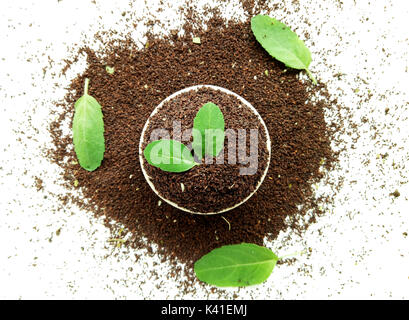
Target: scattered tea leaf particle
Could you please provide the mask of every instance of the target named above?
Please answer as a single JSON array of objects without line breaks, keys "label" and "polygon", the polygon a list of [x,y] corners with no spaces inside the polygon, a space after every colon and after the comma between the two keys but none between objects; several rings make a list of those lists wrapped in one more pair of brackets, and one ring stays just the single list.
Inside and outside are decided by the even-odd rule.
[{"label": "scattered tea leaf particle", "polygon": [[127,241],[123,239],[108,239],[108,242],[111,242],[116,243],[116,247],[118,248],[122,246],[122,244],[123,244]]},{"label": "scattered tea leaf particle", "polygon": [[396,190],[392,193],[390,193],[390,195],[396,197],[394,198],[398,198],[400,196],[400,192],[397,190]]},{"label": "scattered tea leaf particle", "polygon": [[78,179],[77,181],[76,179],[74,182],[74,187],[78,187],[79,183]]}]

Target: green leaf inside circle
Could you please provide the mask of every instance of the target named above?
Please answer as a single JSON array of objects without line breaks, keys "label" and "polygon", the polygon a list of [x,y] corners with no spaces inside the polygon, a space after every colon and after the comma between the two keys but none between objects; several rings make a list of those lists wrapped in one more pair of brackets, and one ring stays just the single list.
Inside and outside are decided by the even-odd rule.
[{"label": "green leaf inside circle", "polygon": [[105,152],[104,129],[103,116],[101,107],[97,100],[88,94],[89,79],[85,79],[84,95],[76,101],[72,128],[73,132],[73,138],[74,148],[81,167],[89,171],[93,171],[100,166]]},{"label": "green leaf inside circle", "polygon": [[192,132],[193,140],[192,146],[195,153],[199,158],[203,158],[205,154],[211,156],[216,157],[223,148],[224,144],[225,135],[224,131],[225,127],[224,117],[219,107],[215,104],[211,102],[208,102],[201,107],[194,119],[194,123]]},{"label": "green leaf inside circle", "polygon": [[183,144],[178,141],[174,140],[158,140],[152,142],[148,144],[144,150],[144,156],[147,161],[150,165],[154,166],[164,171],[173,172],[182,172],[186,171],[199,164],[195,162],[195,161],[189,149]]},{"label": "green leaf inside circle", "polygon": [[232,287],[253,285],[262,283],[269,277],[276,264],[279,259],[272,251],[267,248],[253,244],[246,243],[229,245],[215,249],[198,260],[194,266],[194,270],[198,279],[209,284],[221,287]]},{"label": "green leaf inside circle", "polygon": [[311,53],[302,40],[288,27],[286,25],[275,19],[265,15],[257,15],[251,19],[251,28],[257,40],[270,55],[276,59],[282,62],[288,67],[296,69],[304,69],[315,85],[317,83],[315,79],[308,69],[311,62]]}]

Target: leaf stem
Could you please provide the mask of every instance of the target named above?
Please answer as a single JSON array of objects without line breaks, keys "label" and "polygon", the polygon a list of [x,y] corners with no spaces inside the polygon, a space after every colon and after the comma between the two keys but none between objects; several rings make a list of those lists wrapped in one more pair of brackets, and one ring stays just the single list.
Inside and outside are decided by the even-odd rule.
[{"label": "leaf stem", "polygon": [[85,78],[84,89],[84,95],[88,95],[89,79],[90,78]]},{"label": "leaf stem", "polygon": [[310,69],[305,69],[306,72],[309,77],[312,81],[314,85],[317,85],[317,81],[310,71],[308,70]]},{"label": "leaf stem", "polygon": [[304,250],[300,252],[294,252],[296,253],[289,254],[279,257],[278,261],[279,260],[282,260],[288,257],[292,257],[305,254],[307,253],[307,250]]},{"label": "leaf stem", "polygon": [[228,225],[229,232],[231,229],[231,224],[230,223],[225,217],[221,216],[222,219],[225,220]]}]

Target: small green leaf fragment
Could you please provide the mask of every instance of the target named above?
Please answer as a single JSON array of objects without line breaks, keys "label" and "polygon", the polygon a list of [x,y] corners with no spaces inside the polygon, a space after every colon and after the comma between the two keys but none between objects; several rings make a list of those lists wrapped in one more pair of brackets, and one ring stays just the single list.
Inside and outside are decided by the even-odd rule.
[{"label": "small green leaf fragment", "polygon": [[111,75],[115,72],[115,68],[113,67],[111,67],[107,65],[106,68],[105,67],[107,73]]},{"label": "small green leaf fragment", "polygon": [[200,37],[194,37],[192,41],[193,41],[194,44],[201,44],[201,40]]},{"label": "small green leaf fragment", "polygon": [[245,243],[240,244],[228,245],[215,249],[201,258],[195,263],[194,268],[196,275],[200,280],[209,284],[221,287],[232,287],[253,285],[262,283],[269,277],[276,264],[279,259],[272,251],[267,248],[253,244]]},{"label": "small green leaf fragment", "polygon": [[315,85],[317,82],[308,69],[311,62],[311,53],[304,43],[291,29],[281,22],[275,19],[265,15],[256,15],[251,20],[251,29],[257,40],[268,53],[274,58],[284,63],[288,67],[296,69],[304,69]]},{"label": "small green leaf fragment", "polygon": [[81,167],[89,171],[93,171],[100,166],[105,152],[104,129],[103,116],[101,107],[97,100],[88,94],[88,88],[89,80],[86,78],[84,90],[84,95],[75,102],[75,111],[72,125],[74,149]]},{"label": "small green leaf fragment", "polygon": [[193,140],[192,146],[195,153],[199,158],[203,158],[205,154],[211,156],[216,157],[224,147],[225,131],[225,123],[223,114],[218,106],[212,102],[208,102],[200,108],[195,118],[192,132]]},{"label": "small green leaf fragment", "polygon": [[199,164],[195,162],[190,150],[184,145],[178,141],[174,140],[158,140],[152,142],[148,144],[144,150],[144,154],[145,158],[149,164],[158,168],[164,171],[173,172],[183,172],[188,170]]}]

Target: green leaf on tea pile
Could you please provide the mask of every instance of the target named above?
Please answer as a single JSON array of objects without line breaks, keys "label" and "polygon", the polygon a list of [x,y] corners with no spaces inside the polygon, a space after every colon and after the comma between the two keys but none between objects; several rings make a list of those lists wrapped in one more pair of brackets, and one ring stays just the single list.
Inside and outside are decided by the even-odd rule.
[{"label": "green leaf on tea pile", "polygon": [[194,270],[198,279],[209,284],[221,287],[228,287],[245,286],[259,284],[263,282],[269,277],[279,258],[269,249],[254,244],[242,243],[243,244],[229,245],[215,249],[198,260],[194,266]]},{"label": "green leaf on tea pile", "polygon": [[106,72],[111,75],[115,72],[115,68],[114,67],[106,66]]},{"label": "green leaf on tea pile", "polygon": [[195,162],[190,150],[183,144],[178,141],[174,140],[158,140],[152,142],[148,144],[144,150],[144,154],[145,158],[150,165],[157,167],[164,171],[173,172],[182,172],[186,171],[199,164]]},{"label": "green leaf on tea pile", "polygon": [[74,148],[81,167],[89,171],[93,171],[100,166],[105,152],[104,129],[103,116],[101,107],[97,100],[88,94],[89,79],[85,79],[84,95],[76,101],[72,128],[73,132],[73,138]]},{"label": "green leaf on tea pile", "polygon": [[223,114],[218,106],[212,102],[208,102],[202,106],[196,115],[192,131],[193,141],[192,146],[195,153],[199,158],[203,158],[205,154],[215,157],[218,155],[223,148],[224,144],[225,135],[224,131],[225,125]]},{"label": "green leaf on tea pile", "polygon": [[315,85],[317,83],[315,79],[308,69],[311,62],[311,53],[304,43],[289,27],[277,20],[268,16],[262,15],[257,15],[251,19],[251,28],[257,40],[270,55],[276,59],[282,62],[288,67],[296,69],[304,69]]}]

